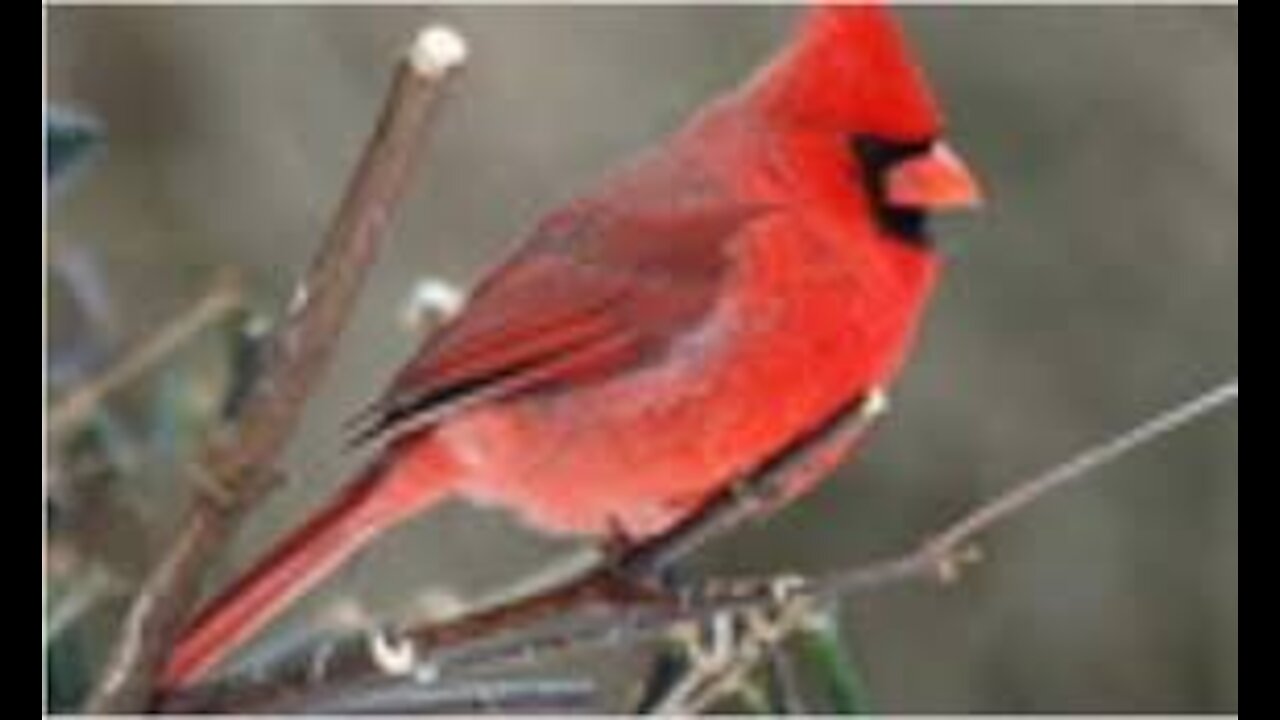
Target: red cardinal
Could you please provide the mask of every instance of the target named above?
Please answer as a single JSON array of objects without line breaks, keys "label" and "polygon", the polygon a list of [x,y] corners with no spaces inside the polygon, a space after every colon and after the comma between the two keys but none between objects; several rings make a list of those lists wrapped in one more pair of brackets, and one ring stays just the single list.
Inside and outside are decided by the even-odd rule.
[{"label": "red cardinal", "polygon": [[916,62],[886,9],[830,6],[807,11],[788,47],[740,88],[710,103],[673,136],[540,220],[512,255],[484,278],[461,314],[426,341],[373,407],[372,434],[387,438],[381,454],[352,484],[203,611],[188,628],[163,674],[167,687],[190,684],[358,550],[392,527],[452,497],[505,508],[538,530],[634,541],[661,532],[698,508],[702,502],[870,389],[889,384],[903,362],[939,267],[925,224],[927,211],[976,203],[976,183],[940,139],[941,118]]}]

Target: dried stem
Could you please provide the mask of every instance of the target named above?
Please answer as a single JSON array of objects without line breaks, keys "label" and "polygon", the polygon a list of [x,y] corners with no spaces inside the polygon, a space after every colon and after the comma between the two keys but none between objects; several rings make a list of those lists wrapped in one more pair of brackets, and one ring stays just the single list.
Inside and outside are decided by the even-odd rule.
[{"label": "dried stem", "polygon": [[223,550],[240,519],[255,505],[255,500],[279,482],[273,465],[294,429],[306,402],[329,366],[334,350],[419,154],[423,130],[438,103],[444,83],[464,58],[462,41],[449,30],[433,29],[424,31],[399,64],[375,132],[366,147],[319,250],[297,287],[289,312],[272,337],[263,366],[233,426],[209,443],[190,479],[198,489],[179,534],[140,588],[87,709],[95,713],[140,711],[149,704],[155,673],[196,599],[204,571]]},{"label": "dried stem", "polygon": [[[777,578],[766,581],[707,582],[687,593],[657,601],[619,578],[617,565],[605,565],[542,592],[444,624],[427,624],[390,633],[396,643],[410,651],[418,668],[430,668],[433,674],[511,663],[528,663],[556,652],[605,645],[632,644],[659,637],[682,623],[703,621],[728,611],[765,608],[798,600],[818,604],[839,596],[872,591],[913,579],[954,580],[962,563],[972,558],[971,545],[976,536],[1009,519],[1049,493],[1085,479],[1094,470],[1197,419],[1238,401],[1238,379],[1234,379],[1167,411],[1114,438],[1102,442],[974,507],[957,521],[932,534],[914,550],[879,562],[836,571],[813,579],[793,579],[780,594]],[[364,636],[315,644],[248,675],[228,678],[187,690],[165,702],[167,711],[263,711],[314,693],[357,688],[386,674]]]},{"label": "dried stem", "polygon": [[427,684],[408,679],[383,682],[356,692],[346,692],[306,698],[304,703],[276,709],[280,713],[317,715],[394,714],[398,715],[439,714],[478,714],[589,713],[596,707],[599,693],[594,684],[584,680],[506,679]]},{"label": "dried stem", "polygon": [[112,365],[96,376],[62,396],[50,409],[48,417],[48,431],[51,437],[60,438],[83,425],[108,396],[134,382],[206,328],[241,306],[243,300],[241,284],[233,272],[224,270],[216,276],[210,288],[194,303],[127,351]]}]

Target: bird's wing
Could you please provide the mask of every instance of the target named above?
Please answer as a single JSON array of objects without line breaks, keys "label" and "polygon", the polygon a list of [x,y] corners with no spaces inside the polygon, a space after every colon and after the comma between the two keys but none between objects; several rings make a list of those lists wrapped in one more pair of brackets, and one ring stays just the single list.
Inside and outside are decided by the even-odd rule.
[{"label": "bird's wing", "polygon": [[416,428],[433,423],[460,407],[615,374],[635,366],[661,352],[676,337],[693,327],[710,307],[731,260],[725,251],[746,224],[765,209],[736,203],[674,212],[617,214],[605,203],[581,203],[545,219],[524,246],[480,284],[460,315],[431,337],[396,377],[386,394],[361,415],[369,421],[358,439],[380,435],[390,429]]}]

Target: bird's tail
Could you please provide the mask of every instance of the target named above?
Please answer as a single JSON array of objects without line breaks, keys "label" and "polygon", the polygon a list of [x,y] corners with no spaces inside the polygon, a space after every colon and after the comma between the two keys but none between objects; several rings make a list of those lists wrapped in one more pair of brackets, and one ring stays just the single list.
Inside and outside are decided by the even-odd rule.
[{"label": "bird's tail", "polygon": [[455,466],[444,447],[430,440],[390,453],[365,470],[326,506],[282,540],[238,580],[207,604],[183,632],[161,676],[162,688],[180,687],[201,680],[211,669],[372,540],[399,523],[426,510],[445,499],[454,482]]}]

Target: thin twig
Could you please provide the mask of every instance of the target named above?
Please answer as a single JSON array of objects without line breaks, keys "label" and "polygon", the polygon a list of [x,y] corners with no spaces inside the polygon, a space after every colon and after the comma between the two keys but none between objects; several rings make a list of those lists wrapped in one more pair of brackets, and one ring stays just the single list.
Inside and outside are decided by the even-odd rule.
[{"label": "thin twig", "polygon": [[377,127],[362,156],[320,248],[297,287],[290,310],[271,339],[262,370],[244,404],[240,417],[226,433],[208,444],[192,479],[200,489],[188,510],[179,535],[143,583],[125,620],[115,647],[87,707],[91,712],[137,712],[150,702],[154,675],[196,598],[205,571],[224,548],[236,525],[261,496],[279,482],[273,465],[295,427],[305,403],[330,364],[331,357],[419,154],[423,133],[446,80],[465,58],[462,40],[450,30],[435,28],[423,31],[399,63]]},{"label": "thin twig", "polygon": [[780,645],[772,645],[766,652],[766,665],[768,696],[771,704],[770,713],[776,715],[809,714],[800,685],[793,658],[786,648]]},{"label": "thin twig", "polygon": [[722,635],[711,639],[710,650],[698,646],[700,639],[695,638],[689,646],[690,659],[684,673],[652,707],[651,714],[665,716],[686,716],[703,712],[721,699],[740,693],[751,685],[747,677],[761,658],[762,647],[733,636],[742,631],[733,627],[733,616],[726,613],[716,615],[708,625],[713,635]]},{"label": "thin twig", "polygon": [[223,271],[218,274],[208,290],[194,303],[123,354],[116,362],[101,373],[68,392],[53,405],[48,414],[48,431],[53,438],[64,437],[89,419],[105,398],[140,378],[207,327],[241,306],[243,298],[241,284],[233,272]]},{"label": "thin twig", "polygon": [[[615,565],[588,572],[540,593],[443,624],[426,624],[391,633],[399,644],[410,650],[416,664],[437,674],[505,663],[528,663],[553,653],[604,645],[633,644],[659,637],[682,623],[700,622],[728,611],[779,605],[778,581],[709,582],[668,602],[620,591]],[[1116,437],[1102,442],[980,504],[952,524],[931,535],[913,551],[879,562],[835,571],[815,579],[794,579],[786,595],[818,603],[919,578],[953,579],[972,539],[1020,512],[1046,494],[1085,477],[1089,472],[1238,400],[1238,379],[1233,379]],[[302,649],[247,677],[232,677],[191,688],[165,701],[169,711],[255,711],[314,692],[361,685],[385,674],[360,637],[329,640]]]},{"label": "thin twig", "polygon": [[810,596],[796,591],[802,581],[797,578],[780,577],[773,581],[769,590],[776,602],[759,604],[741,609],[722,610],[710,616],[709,621],[699,626],[710,631],[711,641],[709,650],[695,642],[690,645],[691,664],[686,678],[689,683],[679,683],[664,701],[655,705],[655,713],[681,715],[701,713],[727,698],[749,696],[760,691],[751,678],[751,673],[791,636],[812,626],[822,615]]},{"label": "thin twig", "polygon": [[934,575],[945,581],[954,579],[959,564],[975,557],[969,545],[976,536],[1009,519],[1049,493],[1091,477],[1091,472],[1214,411],[1234,404],[1238,399],[1238,377],[1232,379],[1185,402],[1160,413],[1127,431],[1086,449],[966,512],[959,520],[927,538],[915,552],[851,570],[835,572],[816,582],[818,593],[831,598],[915,577]]},{"label": "thin twig", "polygon": [[729,673],[741,663],[742,657],[731,644],[733,640],[732,616],[720,613],[710,622],[701,625],[689,624],[672,633],[673,639],[679,647],[682,657],[680,670],[667,684],[664,691],[652,700],[645,713],[660,716],[692,713],[689,700],[710,682]]}]

